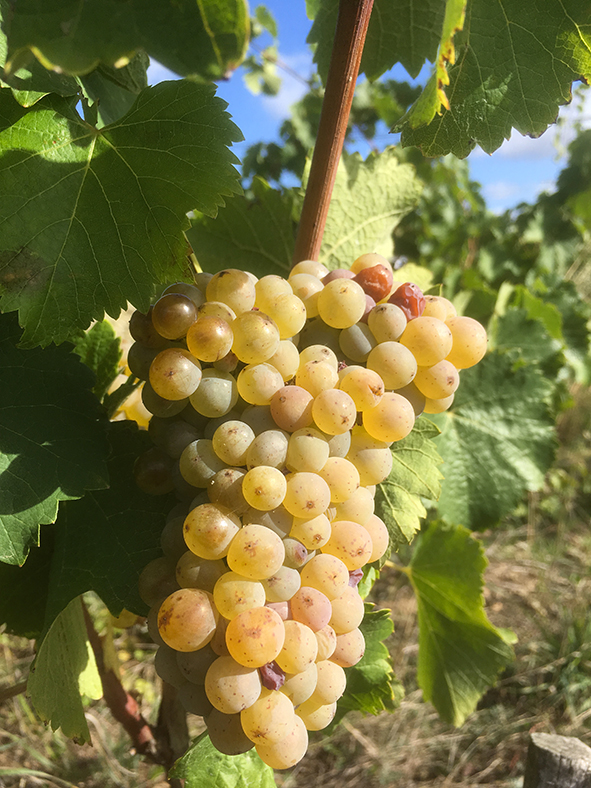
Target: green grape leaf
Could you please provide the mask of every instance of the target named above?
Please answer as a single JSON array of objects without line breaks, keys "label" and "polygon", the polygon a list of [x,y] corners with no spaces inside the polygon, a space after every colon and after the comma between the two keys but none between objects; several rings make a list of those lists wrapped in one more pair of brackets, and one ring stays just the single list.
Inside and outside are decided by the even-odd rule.
[{"label": "green grape leaf", "polygon": [[266,6],[260,5],[255,10],[254,15],[256,22],[276,40],[278,36],[278,28],[276,20],[274,16]]},{"label": "green grape leaf", "polygon": [[42,530],[40,546],[32,549],[23,566],[18,566],[0,563],[0,625],[6,624],[6,632],[31,639],[39,637],[44,629],[45,614],[49,585],[49,576],[53,552],[54,536],[55,530],[51,525]]},{"label": "green grape leaf", "polygon": [[540,320],[551,337],[556,340],[563,341],[562,321],[562,315],[559,309],[553,304],[547,302],[531,293],[525,286],[518,289],[522,299],[522,304],[527,313],[528,317],[533,320]]},{"label": "green grape leaf", "polygon": [[543,363],[549,359],[562,349],[563,343],[551,337],[541,320],[529,318],[528,313],[525,309],[511,308],[503,315],[494,318],[491,334],[491,347],[502,352],[517,348],[521,356],[528,364]]},{"label": "green grape leaf", "polygon": [[262,761],[254,749],[239,755],[229,756],[221,753],[215,748],[207,734],[203,734],[175,764],[169,773],[170,777],[185,780],[185,788],[252,788],[276,788],[273,770]]},{"label": "green grape leaf", "polygon": [[149,59],[145,53],[139,52],[126,67],[117,68],[101,65],[87,75],[78,78],[84,94],[89,100],[96,103],[98,114],[98,126],[102,127],[120,119],[131,109],[139,93],[147,87],[147,70],[149,63]]},{"label": "green grape leaf", "polygon": [[[180,274],[186,261],[187,245],[183,232],[187,225],[186,213],[194,208],[213,216],[224,197],[240,190],[229,145],[241,136],[211,87],[187,81],[164,82],[142,91],[133,107],[121,121],[98,130],[80,119],[68,100],[46,96],[0,134],[0,224],[2,231],[0,258],[1,307],[7,312],[18,308],[24,329],[23,346],[63,341],[94,319],[102,319],[105,310],[115,317],[128,302],[147,312],[154,282]],[[12,120],[16,111],[10,92],[0,90],[0,116]]]},{"label": "green grape leaf", "polygon": [[23,350],[17,347],[20,332],[14,315],[0,315],[0,368],[2,372],[2,384],[0,388],[0,561],[21,565],[25,560],[30,548],[39,543],[40,525],[55,522],[59,502],[83,496],[87,490],[104,488],[107,484],[107,458],[106,421],[99,403],[92,391],[94,376],[66,346],[51,346],[45,349]]},{"label": "green grape leaf", "polygon": [[482,547],[463,526],[443,527],[431,524],[419,535],[407,573],[417,598],[419,630],[418,682],[425,700],[432,702],[443,720],[459,727],[474,710],[481,695],[495,682],[498,675],[513,659],[513,651],[508,641],[514,641],[492,625],[484,612],[482,592],[484,570],[487,564]]},{"label": "green grape leaf", "polygon": [[414,129],[408,115],[393,128],[402,133],[401,144],[418,146],[425,155],[434,157],[451,153],[463,159],[478,144],[490,154],[510,137],[513,129],[524,135],[538,137],[555,121],[559,107],[570,102],[572,82],[578,80],[588,81],[591,77],[591,48],[589,44],[589,12],[587,7],[576,0],[535,0],[531,3],[509,0],[501,4],[480,0],[470,0],[467,5],[464,29],[454,37],[458,60],[449,69],[450,86],[446,92],[451,108],[427,124]]},{"label": "green grape leaf", "polygon": [[229,201],[226,207],[220,210],[215,221],[201,215],[195,218],[186,234],[199,262],[204,270],[213,272],[232,267],[250,271],[259,277],[273,273],[286,277],[291,267],[295,233],[293,192],[273,190],[262,178],[255,177],[251,187],[255,199],[236,197]]},{"label": "green grape leaf", "polygon": [[160,555],[160,538],[166,516],[172,505],[169,496],[153,496],[141,491],[134,482],[133,467],[135,459],[152,445],[147,433],[138,429],[136,423],[123,421],[110,423],[109,439],[112,447],[108,465],[110,482],[109,489],[90,493],[79,501],[74,501],[62,506],[55,528],[55,544],[51,571],[46,625],[75,597],[87,591],[95,591],[115,616],[124,608],[143,616],[147,613],[147,608],[140,598],[137,589],[137,583],[140,572],[147,563]]},{"label": "green grape leaf", "polygon": [[385,522],[390,534],[390,549],[396,551],[403,545],[410,544],[420,527],[420,520],[426,516],[426,511],[421,498],[426,498],[436,501],[440,496],[442,474],[439,467],[442,461],[434,440],[440,433],[439,428],[425,417],[418,417],[411,433],[405,438],[392,444],[393,464],[392,470],[388,478],[378,486],[376,493],[376,514]]},{"label": "green grape leaf", "polygon": [[78,93],[79,87],[75,78],[59,73],[47,71],[31,54],[28,58],[24,58],[23,62],[11,75],[4,72],[7,54],[7,45],[6,30],[10,16],[10,8],[8,0],[0,0],[0,67],[1,71],[0,86],[12,88],[14,97],[21,105],[26,107],[31,106],[44,96],[52,92],[64,96],[74,95]]},{"label": "green grape leaf", "polygon": [[449,83],[448,65],[455,62],[455,49],[453,41],[456,33],[462,29],[464,23],[466,4],[467,0],[447,0],[441,40],[433,73],[417,100],[412,106],[406,116],[410,126],[414,128],[430,123],[437,113],[439,115],[442,106],[449,111],[450,107],[445,90]]},{"label": "green grape leaf", "polygon": [[[443,24],[445,8],[441,0],[375,0],[366,38],[360,69],[360,73],[365,73],[369,80],[373,81],[400,62],[412,77],[417,77],[426,60],[435,61]],[[308,16],[314,20],[307,42],[315,46],[314,60],[322,80],[326,81],[338,15],[339,0],[307,0]]]},{"label": "green grape leaf", "polygon": [[375,605],[366,603],[364,619],[359,627],[364,636],[366,645],[365,654],[357,665],[346,669],[347,683],[345,692],[338,702],[335,722],[339,721],[349,711],[354,710],[375,715],[383,711],[392,711],[399,706],[404,694],[403,687],[394,676],[391,659],[385,642],[395,629],[389,609],[375,609]]},{"label": "green grape leaf", "polygon": [[449,523],[464,524],[472,530],[484,529],[495,524],[518,504],[525,490],[537,490],[542,486],[545,474],[553,460],[556,443],[553,420],[548,407],[554,385],[543,376],[537,367],[515,362],[513,354],[494,352],[489,354],[476,366],[461,372],[461,383],[456,393],[453,408],[448,412],[431,417],[442,431],[435,443],[444,463],[444,479],[438,505],[439,515]]},{"label": "green grape leaf", "polygon": [[32,704],[43,721],[50,724],[53,731],[60,728],[66,737],[73,738],[79,743],[90,743],[91,739],[84,713],[82,694],[94,699],[102,697],[102,688],[93,652],[88,639],[80,599],[74,599],[61,613],[49,629],[39,648],[28,678],[27,688]]},{"label": "green grape leaf", "polygon": [[163,3],[159,0],[145,0],[141,3],[122,3],[117,0],[88,0],[82,4],[64,0],[21,0],[14,6],[8,37],[8,57],[9,67],[30,49],[45,67],[68,74],[85,75],[100,64],[114,66],[125,64],[141,48],[172,71],[184,75],[194,74],[211,79],[221,78],[237,67],[244,56],[249,34],[248,6],[245,0],[180,0],[174,3]]},{"label": "green grape leaf", "polygon": [[92,369],[96,377],[96,381],[93,391],[101,401],[119,373],[121,356],[121,342],[110,323],[105,320],[94,325],[80,337],[74,341],[74,351],[88,367]]},{"label": "green grape leaf", "polygon": [[344,155],[338,169],[324,233],[319,260],[330,269],[349,266],[363,252],[385,249],[387,255],[391,254],[392,248],[391,234],[401,219],[415,208],[421,193],[422,185],[411,165],[399,163],[395,149],[389,148],[379,154],[370,154],[365,162],[359,154]]}]

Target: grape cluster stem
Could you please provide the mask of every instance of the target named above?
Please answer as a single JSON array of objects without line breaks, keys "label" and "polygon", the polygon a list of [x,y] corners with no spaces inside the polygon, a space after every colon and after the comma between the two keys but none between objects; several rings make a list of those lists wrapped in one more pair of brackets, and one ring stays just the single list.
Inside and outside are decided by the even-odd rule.
[{"label": "grape cluster stem", "polygon": [[293,265],[305,259],[318,260],[331,197],[344,142],[366,35],[374,0],[340,0],[338,17],[318,132],[293,255]]}]

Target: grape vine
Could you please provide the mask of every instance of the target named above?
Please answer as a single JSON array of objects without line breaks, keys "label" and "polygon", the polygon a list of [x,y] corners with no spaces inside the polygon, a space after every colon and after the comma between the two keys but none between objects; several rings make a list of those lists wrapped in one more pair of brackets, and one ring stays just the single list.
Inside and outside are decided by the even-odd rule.
[{"label": "grape vine", "polygon": [[[283,146],[255,145],[246,153],[243,184],[230,146],[242,136],[211,83],[242,67],[251,86],[272,92],[278,86],[271,55],[248,49],[256,35],[278,36],[272,15],[260,6],[250,21],[247,0],[183,1],[170,8],[152,0],[137,8],[107,0],[85,2],[75,26],[64,0],[0,0],[0,547],[0,622],[8,632],[35,640],[35,660],[25,688],[40,719],[79,742],[91,741],[84,708],[102,697],[141,755],[167,768],[169,780],[202,787],[214,767],[225,786],[272,785],[272,768],[289,768],[305,755],[309,731],[330,730],[350,711],[394,711],[402,696],[384,641],[393,631],[388,612],[366,602],[386,560],[405,573],[416,595],[420,630],[418,684],[444,720],[460,726],[512,658],[511,635],[489,623],[481,598],[485,557],[471,531],[494,526],[520,502],[525,490],[540,489],[555,452],[555,416],[567,403],[568,384],[589,382],[589,312],[582,273],[589,240],[588,131],[576,140],[554,193],[504,216],[492,216],[460,160],[422,158],[498,148],[513,131],[539,136],[570,98],[573,81],[591,79],[585,3],[545,0],[535,8],[510,0],[500,10],[484,0],[403,0],[307,0],[317,76],[282,132]],[[112,638],[92,608],[92,591],[120,624],[159,645],[154,666],[164,682],[159,723],[151,726],[109,661]],[[350,149],[361,132],[369,141],[380,122],[401,130],[401,145],[362,157]],[[413,78],[427,62],[434,65],[423,88],[380,78],[399,62]],[[181,79],[148,86],[149,57],[169,66]],[[119,311],[132,305],[131,344],[122,355]],[[205,718],[207,731],[189,745],[185,712]],[[0,700],[25,689],[22,682],[0,691]],[[306,188],[280,185],[288,171]]]}]

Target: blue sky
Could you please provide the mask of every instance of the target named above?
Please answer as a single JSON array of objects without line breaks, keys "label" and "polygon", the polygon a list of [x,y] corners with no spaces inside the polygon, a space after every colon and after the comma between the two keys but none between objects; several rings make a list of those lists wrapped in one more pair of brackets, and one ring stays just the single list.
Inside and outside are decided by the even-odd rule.
[{"label": "blue sky", "polygon": [[[237,156],[241,157],[248,146],[257,142],[277,140],[280,125],[289,114],[289,107],[306,92],[305,80],[313,72],[312,55],[305,42],[311,23],[305,14],[305,0],[266,0],[265,4],[276,18],[279,30],[279,57],[289,70],[278,70],[283,80],[280,92],[276,97],[254,96],[245,87],[240,70],[227,82],[218,84],[218,94],[229,103],[228,110],[246,138],[244,142],[234,147]],[[573,124],[578,110],[573,106],[562,109],[563,124],[560,128],[552,127],[539,139],[533,140],[514,131],[510,140],[490,156],[478,148],[469,157],[472,178],[482,184],[483,193],[491,210],[499,212],[525,201],[533,202],[541,191],[553,189],[556,177],[565,163],[564,152],[573,134]],[[174,76],[155,63],[148,72],[151,84]],[[380,147],[395,143],[398,139],[384,128],[376,139],[376,144]],[[397,79],[409,79],[403,67],[396,67],[390,75]],[[586,125],[590,125],[591,101],[586,101]],[[368,154],[367,146],[360,145],[360,152],[364,155]],[[260,44],[267,45],[264,37]],[[422,73],[428,74],[429,70],[425,68]]]}]

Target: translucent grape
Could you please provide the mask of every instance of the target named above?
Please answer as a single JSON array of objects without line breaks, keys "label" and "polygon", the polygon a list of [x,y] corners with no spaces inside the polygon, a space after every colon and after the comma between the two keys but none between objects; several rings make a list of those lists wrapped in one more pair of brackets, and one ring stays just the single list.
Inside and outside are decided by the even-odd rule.
[{"label": "translucent grape", "polygon": [[330,600],[340,596],[349,583],[349,570],[341,559],[331,554],[323,553],[313,557],[301,570],[301,579],[302,585],[316,589],[321,592]]},{"label": "translucent grape", "polygon": [[377,515],[373,514],[363,523],[371,538],[372,544],[372,553],[367,563],[372,563],[382,557],[386,552],[389,546],[389,533],[387,528],[383,521]]},{"label": "translucent grape", "polygon": [[153,415],[164,418],[170,418],[180,413],[187,406],[188,399],[176,400],[167,400],[156,393],[147,380],[142,387],[141,398],[144,407]]},{"label": "translucent grape", "polygon": [[162,532],[160,540],[160,546],[165,557],[172,559],[176,562],[186,551],[186,546],[183,535],[183,523],[186,515],[182,515],[172,519],[167,522]]},{"label": "translucent grape", "polygon": [[397,441],[402,439],[410,433],[414,425],[415,417],[413,407],[407,399],[393,392],[387,392],[375,408],[364,411],[363,416],[363,425],[369,434],[379,440],[390,441]]},{"label": "translucent grape", "polygon": [[270,690],[263,688],[260,696],[253,705],[241,711],[241,723],[246,736],[257,745],[267,745],[276,743],[287,736],[293,726],[294,711],[293,705],[286,695],[276,690]]},{"label": "translucent grape", "polygon": [[225,468],[216,473],[211,480],[207,489],[208,496],[211,503],[218,504],[228,509],[238,515],[244,514],[250,506],[244,497],[242,487],[245,471],[239,468]]},{"label": "translucent grape", "polygon": [[443,412],[449,409],[453,403],[455,394],[451,394],[450,396],[440,399],[432,399],[426,398],[425,401],[424,412],[428,414],[434,414]]},{"label": "translucent grape", "polygon": [[285,681],[280,690],[283,693],[289,698],[294,706],[298,706],[311,696],[316,686],[317,678],[317,670],[316,663],[313,663],[304,671],[294,674],[286,674]]},{"label": "translucent grape", "polygon": [[164,644],[157,649],[154,660],[154,665],[156,672],[161,679],[174,687],[179,688],[186,682],[186,679],[178,666],[176,656],[178,652]]},{"label": "translucent grape", "polygon": [[[277,572],[283,563],[285,552],[283,543],[279,536],[266,527],[256,524],[251,524],[243,527],[233,538],[227,554],[227,560],[229,568],[244,577],[255,580],[262,580],[272,576]],[[272,657],[264,661],[271,661]]]},{"label": "translucent grape", "polygon": [[351,441],[351,435],[350,431],[348,431],[339,435],[326,435],[329,445],[329,456],[346,457],[346,456],[350,449]]},{"label": "translucent grape", "polygon": [[264,587],[260,582],[251,580],[232,572],[226,572],[218,578],[213,589],[213,599],[219,613],[227,619],[232,619],[237,615],[245,610],[263,606],[266,600]]},{"label": "translucent grape", "polygon": [[249,448],[255,437],[254,432],[250,426],[242,421],[234,420],[230,420],[225,422],[218,427],[213,435],[212,444],[214,450],[218,457],[230,466],[239,466],[246,464],[246,455]]},{"label": "translucent grape", "polygon": [[208,715],[214,708],[208,699],[205,691],[204,686],[190,683],[186,680],[178,689],[178,698],[182,706],[188,713],[203,717]]},{"label": "translucent grape", "polygon": [[355,403],[348,393],[339,389],[333,388],[320,392],[315,398],[312,407],[312,414],[314,421],[320,430],[331,435],[341,434],[349,431],[355,423],[357,411]]},{"label": "translucent grape", "polygon": [[252,705],[260,695],[262,687],[258,670],[250,668],[238,663],[230,656],[220,656],[208,669],[204,684],[207,696],[215,709],[226,714],[235,714]]},{"label": "translucent grape", "polygon": [[327,543],[322,547],[322,552],[335,556],[343,562],[349,571],[361,568],[368,562],[372,552],[372,542],[368,531],[361,525],[352,521],[333,521],[332,526],[331,536]]},{"label": "translucent grape", "polygon": [[475,365],[484,357],[487,347],[487,334],[483,326],[474,319],[463,316],[453,316],[445,322],[452,335],[453,343],[451,350],[446,355],[447,360],[458,369],[465,369]]},{"label": "translucent grape", "polygon": [[194,651],[206,645],[212,638],[217,624],[218,616],[211,594],[199,589],[191,588],[184,588],[174,592],[164,600],[159,609],[158,616],[158,627],[160,635],[166,644],[177,651]]},{"label": "translucent grape", "polygon": [[293,294],[293,290],[288,281],[277,275],[267,275],[258,280],[255,286],[256,295],[256,299],[255,303],[257,308],[266,313],[268,305],[273,304],[278,295]]},{"label": "translucent grape", "polygon": [[159,354],[160,350],[144,346],[144,345],[138,342],[135,342],[129,349],[127,356],[127,365],[132,375],[145,382],[149,377],[149,372],[151,364],[155,357]]},{"label": "translucent grape", "polygon": [[246,454],[246,464],[249,469],[260,466],[268,466],[281,469],[285,467],[289,437],[286,432],[276,429],[272,429],[263,431],[257,435],[251,444]]},{"label": "translucent grape", "polygon": [[329,363],[325,361],[315,360],[301,363],[296,373],[296,385],[306,390],[314,397],[327,389],[333,389],[338,381],[338,374],[335,368]]},{"label": "translucent grape", "polygon": [[308,273],[301,273],[290,276],[289,281],[295,295],[302,300],[306,309],[307,318],[309,319],[318,315],[318,295],[324,286],[322,281],[316,276]]},{"label": "translucent grape", "polygon": [[232,409],[238,400],[238,392],[235,380],[231,374],[222,372],[212,368],[204,370],[200,385],[190,398],[191,405],[199,413],[209,418],[216,418],[224,415]]},{"label": "translucent grape", "polygon": [[337,703],[327,704],[318,704],[310,699],[302,704],[297,708],[296,713],[302,720],[305,726],[308,731],[317,731],[325,728],[333,721],[336,711]]},{"label": "translucent grape", "polygon": [[287,488],[287,483],[285,477],[281,471],[274,467],[261,465],[255,467],[248,471],[243,480],[242,491],[245,499],[249,505],[255,509],[266,511],[274,510],[283,502]]},{"label": "translucent grape", "polygon": [[242,411],[241,420],[248,424],[253,430],[256,436],[265,431],[270,430],[275,430],[277,426],[271,414],[270,406],[261,406],[249,405]]},{"label": "translucent grape", "polygon": [[315,344],[305,347],[300,354],[300,365],[303,365],[313,361],[323,361],[328,363],[333,367],[335,371],[338,371],[338,361],[337,357],[331,348],[320,344]]},{"label": "translucent grape", "polygon": [[232,329],[226,320],[214,315],[201,315],[191,326],[187,332],[186,341],[190,352],[197,358],[205,362],[214,362],[226,356],[232,347],[233,337]]},{"label": "translucent grape", "polygon": [[290,536],[299,541],[309,550],[315,550],[321,547],[327,542],[330,537],[331,531],[331,524],[325,514],[321,514],[316,517],[311,519],[306,519],[294,518],[292,527],[290,532]]},{"label": "translucent grape", "polygon": [[336,504],[335,520],[349,520],[364,525],[374,513],[375,501],[370,491],[365,487],[359,486],[346,501]]},{"label": "translucent grape", "polygon": [[415,413],[415,417],[418,417],[424,411],[426,398],[417,388],[414,381],[402,388],[397,390],[397,393],[406,398],[412,406]]},{"label": "translucent grape", "polygon": [[313,631],[306,625],[296,620],[284,621],[285,637],[283,646],[275,661],[285,673],[298,673],[304,671],[315,662],[318,649],[317,641]]},{"label": "translucent grape", "polygon": [[212,712],[206,717],[207,730],[212,743],[217,750],[222,753],[228,755],[236,755],[244,753],[253,748],[253,743],[248,739],[243,731],[239,713],[231,714],[225,714],[214,708]]},{"label": "translucent grape", "polygon": [[206,296],[208,301],[220,301],[228,305],[237,315],[250,310],[254,307],[256,294],[255,285],[248,274],[237,269],[226,269],[215,274],[207,285]]},{"label": "translucent grape", "polygon": [[337,643],[337,636],[333,628],[329,625],[327,625],[315,633],[318,644],[318,649],[317,662],[329,659],[334,653]]},{"label": "translucent grape", "polygon": [[190,550],[186,550],[179,559],[176,565],[175,575],[179,586],[183,588],[199,588],[212,594],[214,586],[217,581],[227,570],[223,561],[219,560],[212,560],[204,559],[196,555]]},{"label": "translucent grape", "polygon": [[262,311],[249,311],[238,315],[232,324],[232,329],[234,336],[232,350],[240,361],[249,364],[259,364],[266,361],[272,357],[278,349],[280,340],[279,331],[273,320]]},{"label": "translucent grape", "polygon": [[356,367],[342,377],[339,383],[339,388],[350,396],[353,401],[357,411],[363,411],[377,405],[383,396],[385,389],[384,383],[381,377],[375,370]]},{"label": "translucent grape", "polygon": [[280,567],[276,573],[262,582],[266,595],[266,601],[273,603],[289,601],[292,597],[299,589],[301,585],[300,573],[295,569],[284,565]]},{"label": "translucent grape", "polygon": [[232,619],[227,626],[226,635],[226,643],[231,656],[241,665],[257,668],[276,659],[282,648],[285,636],[284,622],[276,612],[267,607],[259,607],[244,611]]},{"label": "translucent grape", "polygon": [[304,757],[308,746],[308,736],[306,728],[303,722],[298,716],[294,715],[293,723],[289,733],[277,743],[266,745],[256,745],[256,750],[261,759],[267,765],[274,769],[285,769],[293,767],[296,764]]},{"label": "translucent grape", "polygon": [[398,342],[383,342],[374,348],[370,353],[367,360],[367,368],[372,370],[379,374],[383,381],[386,389],[395,390],[404,387],[414,379],[417,371],[417,361],[410,350]]},{"label": "translucent grape", "polygon": [[421,393],[426,397],[430,399],[441,399],[452,395],[456,390],[459,384],[459,374],[457,369],[447,360],[443,360],[430,367],[419,367],[413,383]]},{"label": "translucent grape", "polygon": [[376,345],[377,341],[368,327],[365,323],[361,322],[355,325],[341,331],[339,338],[339,346],[346,357],[354,361],[362,362],[366,360],[370,352]]},{"label": "translucent grape", "polygon": [[287,536],[290,530],[293,518],[282,506],[275,509],[265,512],[251,508],[243,515],[243,524],[260,524],[270,529],[283,539]]},{"label": "translucent grape", "polygon": [[185,336],[189,327],[197,320],[197,308],[191,299],[184,295],[171,293],[163,296],[156,303],[152,311],[152,322],[154,327],[159,334],[167,339],[174,340]]},{"label": "translucent grape", "polygon": [[296,517],[310,519],[324,513],[330,503],[330,489],[326,481],[316,474],[303,472],[299,472],[292,475],[287,481],[287,488],[283,504],[289,513]]},{"label": "translucent grape", "polygon": [[354,666],[361,660],[365,652],[365,640],[361,631],[357,628],[348,633],[336,636],[337,641],[335,649],[330,660],[345,668]]},{"label": "translucent grape", "polygon": [[[433,317],[419,317],[409,322],[400,339],[400,343],[409,349],[414,356],[419,366],[428,367],[438,363],[447,357],[452,349],[453,337],[450,329],[446,323]],[[394,386],[391,388],[400,388],[403,386]]]},{"label": "translucent grape", "polygon": [[155,444],[159,446],[172,458],[178,459],[188,444],[202,437],[199,430],[181,419],[159,419],[153,416],[147,429]]},{"label": "translucent grape", "polygon": [[190,652],[175,652],[177,664],[185,680],[190,681],[191,683],[203,685],[207,671],[211,665],[217,658],[217,656],[208,643],[208,645],[196,651]]},{"label": "translucent grape", "polygon": [[188,548],[198,556],[211,560],[215,560],[223,557],[227,554],[231,541],[238,532],[241,526],[239,518],[223,507],[213,504],[203,504],[193,509],[186,517],[183,528],[184,537]]},{"label": "translucent grape", "polygon": [[167,596],[179,588],[175,574],[175,562],[167,557],[159,557],[146,564],[139,576],[138,583],[138,590],[140,597],[144,603],[150,607],[160,603]]},{"label": "translucent grape", "polygon": [[259,363],[246,366],[239,374],[237,380],[237,384],[238,392],[244,401],[250,404],[262,406],[270,404],[272,398],[276,392],[283,388],[284,384],[283,378],[280,373],[274,366],[269,363]]},{"label": "translucent grape", "polygon": [[280,341],[278,348],[274,355],[267,362],[274,366],[280,373],[284,381],[291,380],[295,375],[300,363],[300,358],[298,349],[294,343],[290,340],[286,339]]},{"label": "translucent grape", "polygon": [[287,537],[283,539],[285,554],[284,564],[289,567],[300,570],[311,557],[307,548],[298,540],[291,537]]},{"label": "translucent grape", "polygon": [[355,273],[348,269],[339,268],[331,270],[322,280],[323,284],[327,284],[335,279],[343,278],[348,279],[355,279]]},{"label": "translucent grape", "polygon": [[387,303],[378,305],[371,310],[368,316],[368,326],[374,337],[379,343],[398,340],[406,328],[407,323],[407,319],[404,313],[396,304]]},{"label": "translucent grape", "polygon": [[197,308],[204,302],[204,293],[197,287],[195,285],[184,282],[177,282],[167,286],[161,295],[165,295],[172,293],[181,294],[189,298],[194,303]]},{"label": "translucent grape", "polygon": [[329,458],[329,447],[328,442],[320,432],[310,427],[308,427],[295,431],[289,438],[286,457],[286,466],[291,471],[319,472]]},{"label": "translucent grape", "polygon": [[179,462],[180,473],[187,483],[195,487],[206,487],[217,472],[224,468],[224,463],[216,454],[213,448],[212,441],[205,439],[198,439],[188,444],[183,451],[180,457]]},{"label": "translucent grape", "polygon": [[319,293],[317,302],[319,315],[326,324],[334,328],[345,329],[357,323],[364,314],[366,301],[364,289],[353,280],[341,279],[336,279],[324,286],[323,290]]},{"label": "translucent grape", "polygon": [[343,668],[330,660],[326,659],[317,662],[317,683],[314,692],[310,698],[312,702],[322,705],[335,703],[343,694],[346,687],[346,675]]},{"label": "translucent grape", "polygon": [[[317,589],[309,586],[301,586],[299,590],[293,595],[290,605],[292,617],[295,621],[305,625],[313,632],[321,630],[329,623],[332,613],[331,602],[326,595]],[[314,659],[316,658],[317,648],[317,642],[314,641]]]},{"label": "translucent grape", "polygon": [[321,345],[327,347],[335,353],[340,353],[340,349],[338,341],[339,334],[338,330],[327,325],[318,317],[307,322],[300,332],[298,346],[301,351],[312,345]]},{"label": "translucent grape", "polygon": [[338,635],[347,633],[359,627],[364,615],[364,603],[356,588],[348,586],[340,596],[331,601],[332,609],[332,614],[329,623],[336,633]]},{"label": "translucent grape", "polygon": [[156,349],[163,349],[167,344],[165,338],[157,332],[152,321],[153,307],[150,307],[147,314],[143,313],[138,310],[133,313],[130,319],[129,326],[130,334],[135,341],[146,348]]},{"label": "translucent grape", "polygon": [[292,385],[281,388],[273,397],[270,404],[271,415],[279,428],[291,432],[309,426],[312,422],[312,407],[313,397],[309,392],[299,386]]},{"label": "translucent grape", "polygon": [[268,303],[266,311],[276,324],[280,334],[280,339],[287,339],[299,333],[305,324],[306,320],[306,308],[302,300],[292,293],[277,296],[273,301]]},{"label": "translucent grape", "polygon": [[208,316],[216,317],[222,319],[230,326],[236,317],[236,313],[226,304],[219,301],[207,301],[198,308],[198,318]]},{"label": "translucent grape", "polygon": [[320,475],[328,485],[330,489],[330,497],[331,503],[336,504],[348,500],[359,486],[359,472],[353,463],[343,457],[329,457],[324,468],[320,471]]},{"label": "translucent grape", "polygon": [[305,260],[299,262],[294,266],[292,268],[289,275],[289,280],[290,280],[299,274],[309,274],[315,276],[320,279],[323,279],[330,271],[322,264],[313,260]]},{"label": "translucent grape", "polygon": [[425,295],[425,307],[422,316],[435,317],[445,322],[448,318],[456,316],[457,312],[453,304],[447,299],[441,296]]}]

